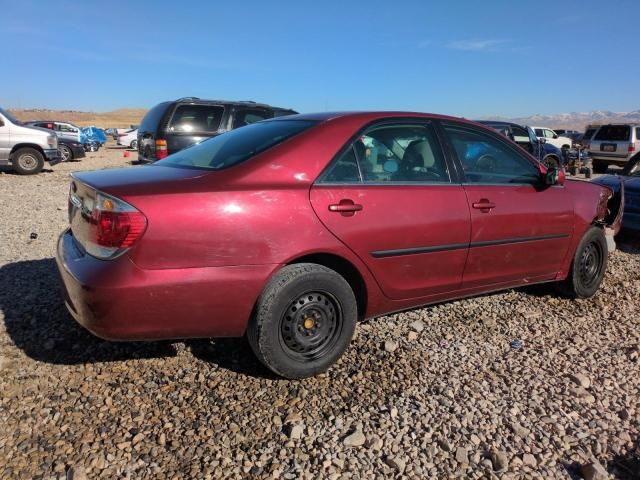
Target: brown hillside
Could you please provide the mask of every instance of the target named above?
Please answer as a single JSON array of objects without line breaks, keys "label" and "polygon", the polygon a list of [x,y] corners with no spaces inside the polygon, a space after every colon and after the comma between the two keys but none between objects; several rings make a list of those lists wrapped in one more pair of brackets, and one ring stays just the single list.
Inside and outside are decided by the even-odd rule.
[{"label": "brown hillside", "polygon": [[11,109],[10,112],[17,118],[22,121],[39,120],[55,120],[71,122],[79,126],[96,126],[102,128],[126,128],[133,124],[139,125],[147,109],[135,108],[123,108],[108,112],[92,112],[70,111],[66,110],[62,111],[45,109]]}]

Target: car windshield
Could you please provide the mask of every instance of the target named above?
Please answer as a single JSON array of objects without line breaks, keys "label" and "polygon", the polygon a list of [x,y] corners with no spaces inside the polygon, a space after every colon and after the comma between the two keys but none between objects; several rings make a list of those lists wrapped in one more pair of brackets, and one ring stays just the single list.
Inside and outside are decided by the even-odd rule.
[{"label": "car windshield", "polygon": [[169,166],[185,168],[220,170],[240,163],[300,133],[317,124],[315,121],[295,120],[278,120],[272,121],[258,122],[220,135],[169,156],[163,160],[155,162],[155,165]]},{"label": "car windshield", "polygon": [[11,114],[5,110],[1,108],[0,109],[0,114],[1,114],[10,122],[14,124],[20,125],[23,123],[18,120]]}]

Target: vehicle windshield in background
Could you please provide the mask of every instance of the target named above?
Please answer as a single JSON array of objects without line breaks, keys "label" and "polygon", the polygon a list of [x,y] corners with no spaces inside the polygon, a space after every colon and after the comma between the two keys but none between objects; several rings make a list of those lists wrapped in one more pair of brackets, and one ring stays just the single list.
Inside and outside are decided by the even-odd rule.
[{"label": "vehicle windshield in background", "polygon": [[22,122],[18,120],[11,114],[5,110],[1,108],[0,109],[0,113],[10,122],[17,125],[21,125],[23,123]]},{"label": "vehicle windshield in background", "polygon": [[318,122],[301,120],[278,120],[254,123],[212,138],[169,156],[165,160],[158,161],[153,165],[169,166],[186,168],[220,170],[240,163],[314,126]]},{"label": "vehicle windshield in background", "polygon": [[173,114],[168,127],[169,132],[181,133],[206,132],[215,132],[219,129],[221,120],[224,112],[224,108],[220,106],[202,105],[192,105],[187,104],[178,106]]},{"label": "vehicle windshield in background", "polygon": [[629,126],[625,125],[606,125],[601,127],[596,135],[594,140],[615,141],[628,141],[629,139],[631,130]]}]

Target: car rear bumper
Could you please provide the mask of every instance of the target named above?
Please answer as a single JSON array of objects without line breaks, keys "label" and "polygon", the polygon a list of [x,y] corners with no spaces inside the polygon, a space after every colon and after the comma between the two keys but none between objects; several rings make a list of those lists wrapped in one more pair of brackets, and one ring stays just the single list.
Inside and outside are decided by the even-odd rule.
[{"label": "car rear bumper", "polygon": [[144,340],[232,336],[243,336],[254,304],[264,285],[277,265],[215,267],[151,270],[142,269],[135,265],[127,255],[108,261],[100,260],[85,253],[68,229],[59,237],[56,260],[63,286],[66,306],[77,322],[97,336],[110,340]]}]

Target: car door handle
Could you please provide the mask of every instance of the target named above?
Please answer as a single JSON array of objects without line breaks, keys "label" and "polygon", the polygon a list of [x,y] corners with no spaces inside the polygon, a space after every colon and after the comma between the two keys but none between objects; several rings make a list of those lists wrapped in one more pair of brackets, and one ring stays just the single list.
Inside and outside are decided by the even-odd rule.
[{"label": "car door handle", "polygon": [[472,203],[472,207],[475,209],[479,209],[484,212],[487,212],[496,207],[496,204],[486,199],[482,199],[478,202],[476,202]]},{"label": "car door handle", "polygon": [[337,204],[330,204],[328,207],[329,211],[341,213],[344,216],[353,216],[357,212],[363,210],[363,205],[354,203],[351,199],[343,199]]}]

